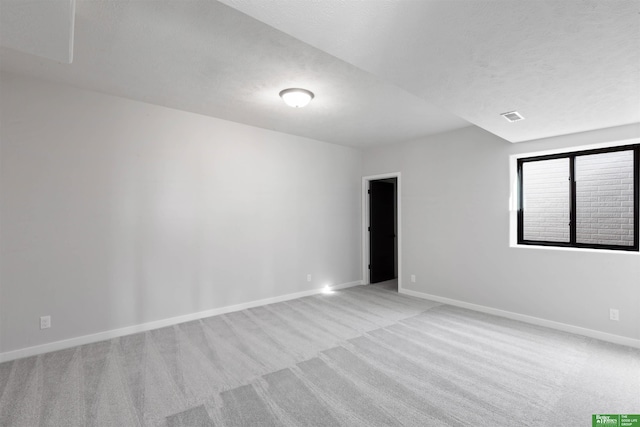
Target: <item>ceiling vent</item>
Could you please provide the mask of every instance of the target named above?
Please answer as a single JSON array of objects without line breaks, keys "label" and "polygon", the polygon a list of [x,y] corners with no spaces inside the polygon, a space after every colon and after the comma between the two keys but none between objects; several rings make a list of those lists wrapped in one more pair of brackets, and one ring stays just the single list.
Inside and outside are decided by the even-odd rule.
[{"label": "ceiling vent", "polygon": [[500,114],[506,119],[506,120],[510,122],[514,122],[522,120],[524,120],[524,118],[521,114],[516,111],[511,111],[513,112],[508,112]]}]

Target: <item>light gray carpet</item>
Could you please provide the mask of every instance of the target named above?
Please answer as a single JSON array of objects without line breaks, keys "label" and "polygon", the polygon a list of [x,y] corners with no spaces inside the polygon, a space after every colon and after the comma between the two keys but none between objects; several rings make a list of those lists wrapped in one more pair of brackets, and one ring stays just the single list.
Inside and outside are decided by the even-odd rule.
[{"label": "light gray carpet", "polygon": [[640,413],[640,350],[629,348],[401,295],[389,290],[387,286],[363,286],[205,319],[171,327],[0,364],[0,426],[281,426],[383,426],[392,425],[421,426],[590,426],[592,413]]}]

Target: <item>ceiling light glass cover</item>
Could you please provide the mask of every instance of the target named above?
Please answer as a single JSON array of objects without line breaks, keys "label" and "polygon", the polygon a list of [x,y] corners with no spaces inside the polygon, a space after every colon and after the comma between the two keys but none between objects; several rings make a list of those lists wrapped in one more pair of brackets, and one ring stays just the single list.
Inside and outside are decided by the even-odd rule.
[{"label": "ceiling light glass cover", "polygon": [[310,91],[305,89],[297,88],[290,88],[288,89],[282,90],[279,94],[286,104],[292,107],[296,108],[300,108],[305,106],[314,98],[314,94]]}]

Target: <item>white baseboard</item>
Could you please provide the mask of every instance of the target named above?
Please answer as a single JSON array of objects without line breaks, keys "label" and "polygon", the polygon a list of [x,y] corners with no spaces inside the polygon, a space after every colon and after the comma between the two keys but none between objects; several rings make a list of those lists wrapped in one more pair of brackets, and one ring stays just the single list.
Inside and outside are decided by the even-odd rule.
[{"label": "white baseboard", "polygon": [[403,288],[399,288],[399,293],[463,308],[494,315],[535,325],[547,327],[553,329],[576,334],[609,342],[636,348],[640,348],[640,340],[576,326],[512,312],[475,304],[453,299],[428,294]]},{"label": "white baseboard", "polygon": [[[190,321],[251,308],[290,300],[322,293],[327,291],[326,287],[299,292],[228,306],[213,309],[155,321],[73,338],[44,344],[11,351],[0,353],[0,363],[50,352],[106,340],[174,325]],[[337,290],[360,285],[363,281],[356,281],[332,286],[329,290]]]}]

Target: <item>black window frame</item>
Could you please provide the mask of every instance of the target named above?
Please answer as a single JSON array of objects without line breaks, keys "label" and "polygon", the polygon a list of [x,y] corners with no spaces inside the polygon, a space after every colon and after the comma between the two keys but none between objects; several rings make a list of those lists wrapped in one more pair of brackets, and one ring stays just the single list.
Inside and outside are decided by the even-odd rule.
[{"label": "black window frame", "polygon": [[[522,245],[578,248],[611,250],[618,251],[640,251],[640,245],[639,238],[640,226],[639,222],[640,194],[640,143],[597,149],[593,149],[530,157],[522,157],[517,159],[517,181],[518,201],[517,224],[517,244]],[[577,243],[576,238],[577,233],[576,208],[575,158],[586,155],[607,153],[620,151],[633,151],[634,164],[633,169],[634,182],[633,189],[633,233],[634,241],[632,246],[586,243]],[[569,204],[570,208],[569,219],[569,225],[570,237],[569,242],[563,242],[528,240],[524,240],[524,211],[523,167],[524,163],[547,160],[560,159],[569,158]]]}]

